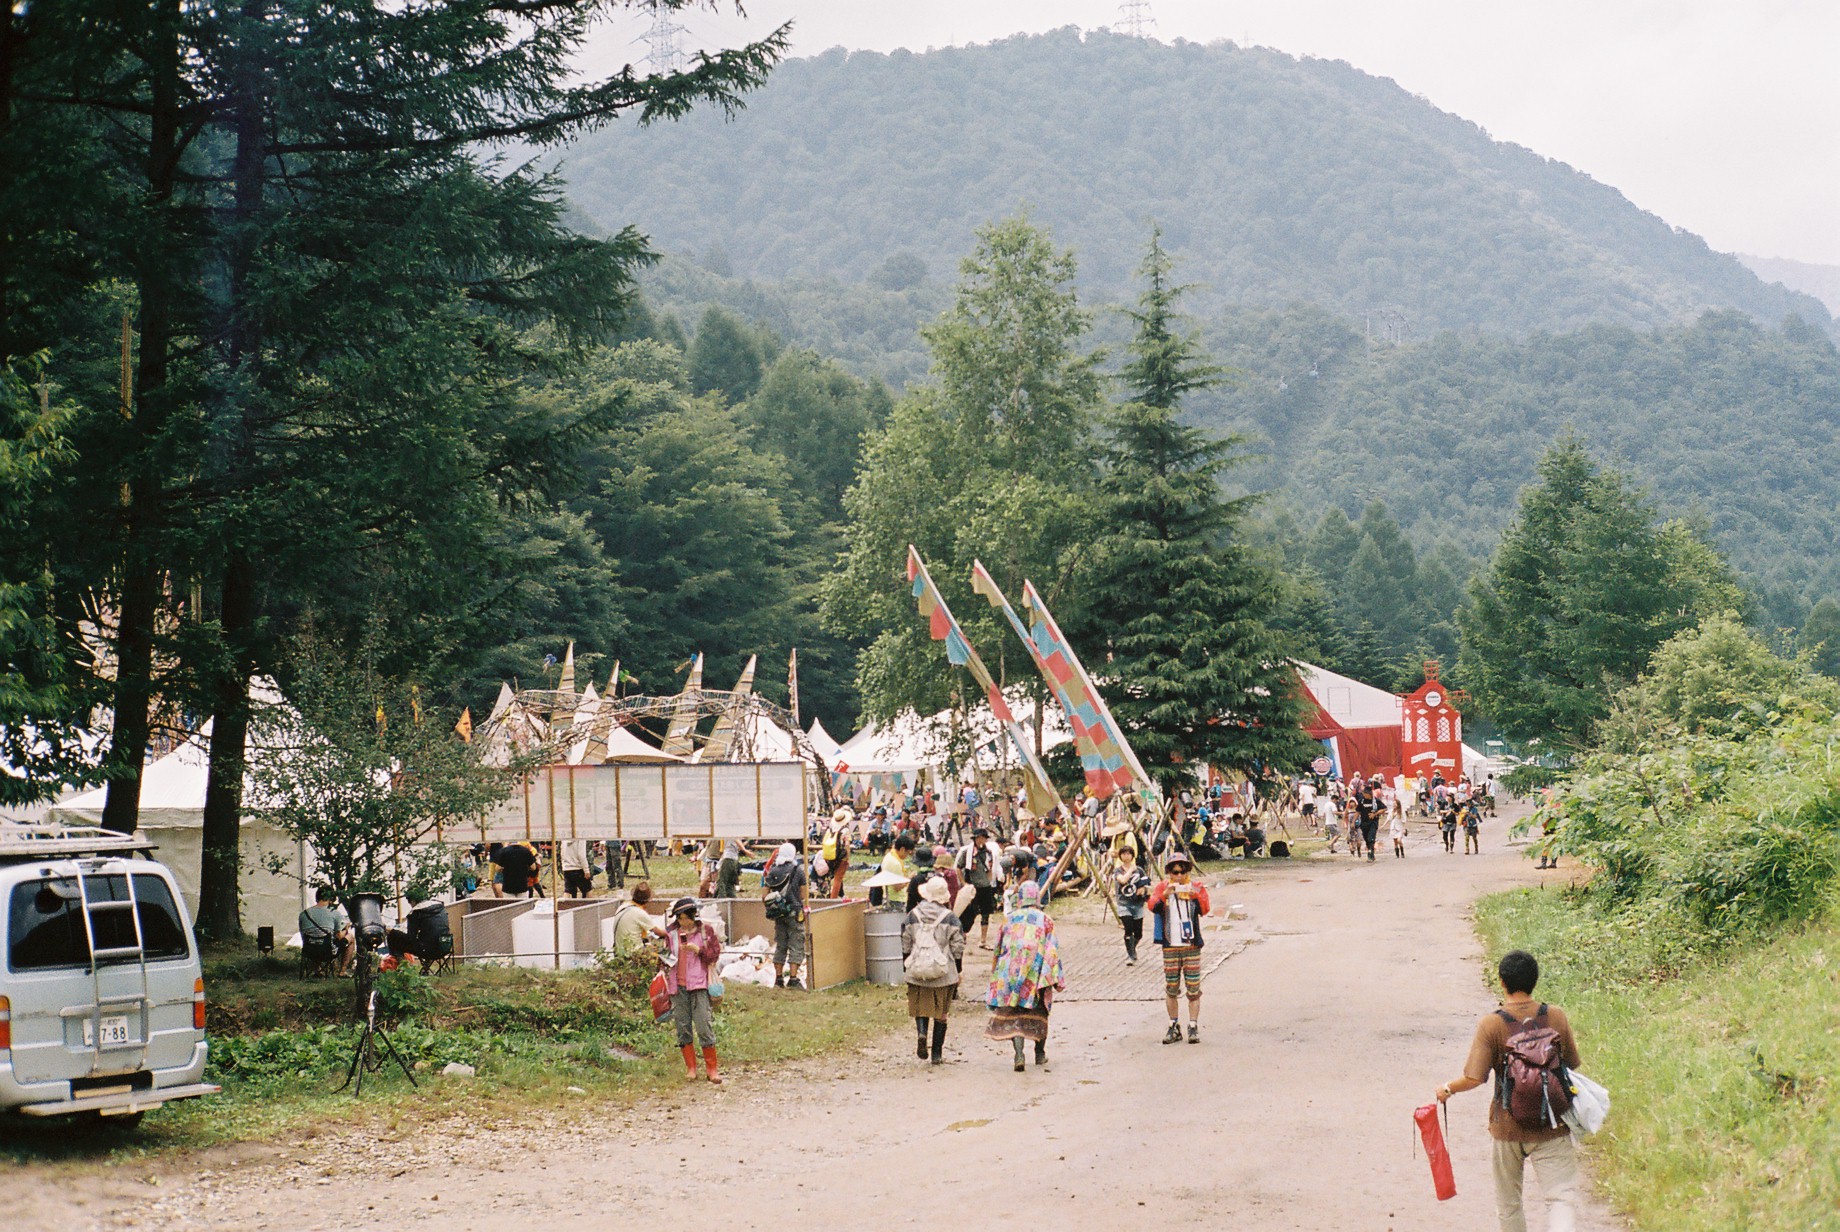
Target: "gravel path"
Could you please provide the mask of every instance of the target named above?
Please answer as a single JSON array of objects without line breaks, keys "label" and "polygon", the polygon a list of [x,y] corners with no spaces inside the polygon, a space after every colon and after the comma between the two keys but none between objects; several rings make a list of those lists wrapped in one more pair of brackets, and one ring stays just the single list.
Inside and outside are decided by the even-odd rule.
[{"label": "gravel path", "polygon": [[[1026,1208],[1030,1225],[1115,1232],[1125,1226],[1423,1232],[1492,1228],[1484,1091],[1453,1100],[1450,1137],[1459,1197],[1435,1203],[1424,1158],[1413,1153],[1410,1111],[1459,1070],[1475,1020],[1493,1004],[1483,983],[1468,908],[1479,894],[1545,877],[1503,843],[1506,821],[1486,823],[1482,856],[1445,856],[1427,828],[1415,831],[1408,858],[1368,864],[1341,856],[1273,865],[1216,892],[1210,945],[1230,956],[1208,975],[1202,1044],[1163,1047],[1161,1008],[1141,998],[1145,965],[1124,973],[1103,926],[1067,922],[1076,979],[1087,978],[1089,996],[1056,1007],[1048,1072],[1010,1073],[1007,1046],[984,1042],[975,1006],[955,1018],[947,1065],[932,1069],[914,1061],[909,1035],[860,1052],[767,1073],[735,1071],[719,1090],[699,1083],[657,1105],[605,1120],[571,1110],[490,1132],[461,1127],[404,1141],[331,1135],[312,1143],[310,1165],[258,1145],[167,1164],[137,1164],[76,1176],[23,1169],[0,1179],[0,1203],[10,1228],[80,1229],[471,1229],[525,1224],[546,1232],[604,1227],[615,1220],[704,1228],[960,1228]],[[1580,1219],[1585,1232],[1622,1226],[1595,1204]],[[1225,921],[1227,903],[1244,903],[1247,920]],[[1580,1022],[1580,1044],[1589,1062],[1591,1023]],[[1111,987],[1136,999],[1096,999]]]}]

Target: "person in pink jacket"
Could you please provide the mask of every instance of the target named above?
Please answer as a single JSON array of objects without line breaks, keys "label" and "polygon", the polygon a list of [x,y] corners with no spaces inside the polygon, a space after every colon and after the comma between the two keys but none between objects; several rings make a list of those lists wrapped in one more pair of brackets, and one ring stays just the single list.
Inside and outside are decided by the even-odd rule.
[{"label": "person in pink jacket", "polygon": [[710,995],[713,970],[720,956],[721,944],[714,928],[698,919],[698,900],[684,896],[673,903],[671,911],[672,922],[665,935],[664,971],[666,990],[670,996],[677,1039],[686,1067],[686,1077],[693,1080],[698,1076],[694,1043],[700,1044],[709,1082],[720,1083]]}]

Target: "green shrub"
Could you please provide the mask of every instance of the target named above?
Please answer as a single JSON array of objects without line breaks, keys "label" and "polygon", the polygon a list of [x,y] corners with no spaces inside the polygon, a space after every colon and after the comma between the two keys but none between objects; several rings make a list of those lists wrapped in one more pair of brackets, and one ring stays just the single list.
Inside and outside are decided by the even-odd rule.
[{"label": "green shrub", "polygon": [[379,1013],[386,1019],[404,1021],[426,1016],[435,1006],[436,993],[427,977],[418,969],[405,965],[400,965],[392,970],[380,973],[376,978],[375,985]]}]

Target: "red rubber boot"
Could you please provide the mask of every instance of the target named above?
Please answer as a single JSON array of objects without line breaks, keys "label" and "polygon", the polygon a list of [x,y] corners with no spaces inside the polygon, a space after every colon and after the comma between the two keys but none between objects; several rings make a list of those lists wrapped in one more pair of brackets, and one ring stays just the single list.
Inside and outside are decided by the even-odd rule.
[{"label": "red rubber boot", "polygon": [[681,1046],[681,1052],[686,1068],[686,1079],[694,1079],[698,1077],[695,1048],[691,1045]]},{"label": "red rubber boot", "polygon": [[719,1084],[723,1081],[718,1072],[718,1059],[716,1047],[706,1047],[702,1050],[708,1081],[715,1084]]}]

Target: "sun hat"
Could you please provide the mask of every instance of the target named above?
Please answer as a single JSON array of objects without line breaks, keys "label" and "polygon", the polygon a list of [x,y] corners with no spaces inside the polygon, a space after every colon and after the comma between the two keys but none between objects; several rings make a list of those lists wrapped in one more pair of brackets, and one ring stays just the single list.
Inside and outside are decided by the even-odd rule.
[{"label": "sun hat", "polygon": [[922,883],[919,889],[920,896],[927,901],[943,906],[947,904],[950,897],[949,887],[943,878],[934,875]]},{"label": "sun hat", "polygon": [[1106,825],[1100,832],[1102,837],[1114,837],[1131,831],[1132,825],[1127,819],[1121,818]]},{"label": "sun hat", "polygon": [[834,824],[847,824],[855,821],[855,811],[849,806],[843,806],[836,809],[831,817]]},{"label": "sun hat", "polygon": [[695,897],[685,896],[673,901],[670,914],[673,919],[685,913],[697,914],[700,908],[700,903]]}]

